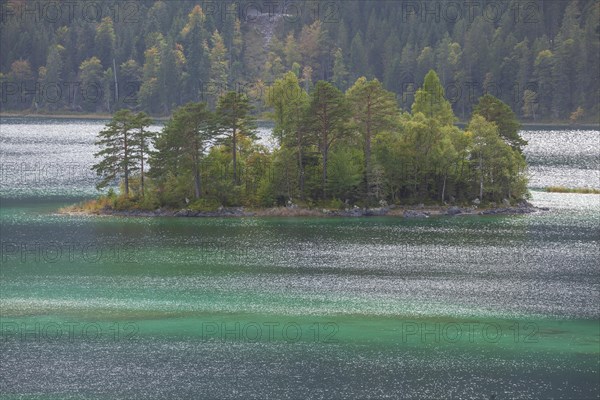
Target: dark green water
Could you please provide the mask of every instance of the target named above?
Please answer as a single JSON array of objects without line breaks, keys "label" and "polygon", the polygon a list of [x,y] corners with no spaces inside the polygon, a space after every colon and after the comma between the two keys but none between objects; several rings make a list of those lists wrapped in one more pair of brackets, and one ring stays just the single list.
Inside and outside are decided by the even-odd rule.
[{"label": "dark green water", "polygon": [[[551,212],[517,217],[456,217],[407,220],[400,218],[338,219],[161,219],[66,216],[55,214],[58,207],[93,195],[93,179],[86,170],[99,123],[75,121],[57,123],[2,119],[2,174],[0,222],[0,398],[215,398],[333,399],[392,398],[472,398],[476,399],[551,398],[599,398],[600,316],[599,248],[600,196],[534,192],[533,204],[550,207]],[[599,132],[536,132],[526,132],[535,181],[542,185],[569,175],[593,186],[598,176],[598,149],[585,146],[598,138]]]}]

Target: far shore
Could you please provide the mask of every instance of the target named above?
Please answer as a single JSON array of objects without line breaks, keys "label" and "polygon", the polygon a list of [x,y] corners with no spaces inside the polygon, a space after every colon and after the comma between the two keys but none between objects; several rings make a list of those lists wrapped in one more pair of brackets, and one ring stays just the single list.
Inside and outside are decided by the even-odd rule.
[{"label": "far shore", "polygon": [[[49,118],[58,119],[71,119],[94,120],[110,120],[113,116],[112,114],[94,113],[58,113],[54,114],[50,113],[46,114],[42,113],[22,113],[0,112],[0,117],[5,118],[30,118],[45,119]],[[152,117],[153,120],[158,121],[166,121],[170,118],[166,117]]]},{"label": "far shore", "polygon": [[549,209],[536,207],[526,201],[522,201],[516,206],[505,205],[501,207],[481,207],[473,206],[469,207],[447,206],[394,206],[375,208],[363,208],[355,207],[342,210],[320,209],[311,209],[293,206],[289,207],[278,207],[257,209],[241,207],[222,207],[214,211],[197,211],[189,209],[182,209],[178,210],[168,209],[146,210],[136,209],[118,210],[110,208],[104,208],[97,210],[86,210],[81,204],[60,209],[58,214],[65,215],[111,216],[130,217],[164,217],[189,218],[214,217],[218,218],[233,217],[363,217],[390,217],[413,218],[424,218],[446,216],[479,216],[502,215],[521,215],[534,213],[542,211],[549,211]]},{"label": "far shore", "polygon": [[[6,112],[0,112],[0,117],[5,118],[15,117],[24,118],[38,118],[75,119],[98,120],[110,120],[113,116],[112,114],[98,113],[28,113]],[[564,121],[519,121],[522,128],[533,129],[567,129],[600,130],[600,123],[583,123],[573,124],[566,120]],[[169,120],[169,116],[162,116],[158,117],[152,116],[152,120],[163,122]],[[460,121],[455,124],[460,127],[466,126],[468,122]]]}]

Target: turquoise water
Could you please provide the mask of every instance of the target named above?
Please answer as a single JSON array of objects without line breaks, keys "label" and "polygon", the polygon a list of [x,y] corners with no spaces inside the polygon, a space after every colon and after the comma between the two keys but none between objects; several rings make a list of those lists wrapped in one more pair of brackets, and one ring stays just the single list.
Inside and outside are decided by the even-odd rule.
[{"label": "turquoise water", "polygon": [[102,121],[2,119],[0,140],[2,173],[0,189],[0,398],[319,398],[472,398],[476,399],[551,398],[597,398],[600,394],[599,252],[600,195],[548,194],[534,188],[573,181],[573,186],[599,187],[598,131],[532,131],[523,133],[530,142],[527,152],[531,165],[533,204],[552,209],[535,215],[483,217],[445,217],[416,220],[398,218],[330,219],[298,218],[188,219],[63,216],[55,212],[62,206],[93,196],[94,177],[88,172],[95,134],[102,128]]}]

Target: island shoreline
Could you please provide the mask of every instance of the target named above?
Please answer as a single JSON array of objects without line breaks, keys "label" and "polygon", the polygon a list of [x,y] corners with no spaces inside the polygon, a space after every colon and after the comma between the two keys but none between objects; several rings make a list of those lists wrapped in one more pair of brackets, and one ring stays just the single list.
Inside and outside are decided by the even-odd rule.
[{"label": "island shoreline", "polygon": [[172,209],[142,210],[138,209],[120,210],[109,208],[90,211],[78,206],[72,206],[61,209],[57,214],[64,215],[134,217],[146,218],[151,217],[192,218],[265,218],[273,217],[278,218],[296,218],[311,217],[328,218],[387,217],[412,219],[451,216],[469,216],[522,215],[535,213],[543,211],[551,211],[547,207],[537,207],[526,201],[522,201],[516,206],[490,207],[426,206],[409,207],[401,206],[394,206],[375,208],[361,208],[357,207],[340,210],[305,208],[294,206],[257,209],[241,207],[222,207],[214,211],[198,211],[190,209]]}]

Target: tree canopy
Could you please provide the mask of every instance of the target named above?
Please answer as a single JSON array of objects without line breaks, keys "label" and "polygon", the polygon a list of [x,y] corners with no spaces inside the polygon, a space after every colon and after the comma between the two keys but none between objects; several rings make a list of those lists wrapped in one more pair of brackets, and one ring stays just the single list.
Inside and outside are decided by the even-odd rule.
[{"label": "tree canopy", "polygon": [[[270,149],[256,142],[254,119],[250,116],[251,107],[246,95],[229,91],[218,98],[216,111],[212,111],[206,102],[192,102],[178,108],[159,134],[152,138],[154,150],[150,156],[149,184],[131,196],[147,206],[188,207],[201,209],[222,206],[272,206],[300,202],[305,205],[322,204],[331,207],[368,206],[385,203],[413,204],[418,203],[471,203],[475,198],[484,203],[520,200],[527,196],[526,162],[519,148],[514,148],[501,129],[514,129],[506,105],[492,97],[481,98],[479,113],[474,113],[466,130],[461,130],[453,124],[454,117],[446,99],[430,95],[440,88],[435,71],[429,71],[411,113],[401,111],[395,98],[375,79],[359,78],[345,94],[329,82],[318,81],[309,93],[303,89],[296,74],[290,71],[266,90],[265,106],[272,107],[276,144]],[[102,149],[95,155],[103,159],[93,168],[105,178],[98,187],[102,189],[118,179],[123,179],[124,196],[129,199],[131,182],[143,182],[145,153],[149,147],[146,141],[151,135],[144,129],[150,122],[145,114],[135,115],[128,110],[120,110],[99,136],[98,144]]]},{"label": "tree canopy", "polygon": [[488,121],[496,124],[500,135],[513,149],[522,153],[523,146],[527,145],[527,141],[521,138],[519,134],[521,126],[515,114],[508,105],[490,94],[485,94],[479,101],[474,110],[474,114],[480,115]]},{"label": "tree canopy", "polygon": [[130,178],[134,173],[141,170],[143,175],[143,162],[147,154],[147,143],[150,136],[144,129],[150,125],[150,119],[142,113],[136,115],[128,110],[120,110],[99,134],[96,143],[101,149],[94,156],[102,159],[91,168],[103,179],[98,183],[97,188],[101,189],[108,186],[117,179],[123,178],[125,196],[129,196]]}]

